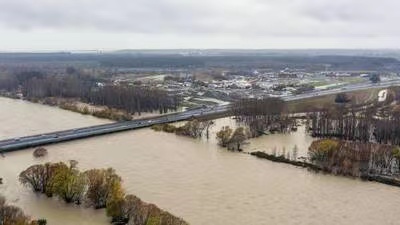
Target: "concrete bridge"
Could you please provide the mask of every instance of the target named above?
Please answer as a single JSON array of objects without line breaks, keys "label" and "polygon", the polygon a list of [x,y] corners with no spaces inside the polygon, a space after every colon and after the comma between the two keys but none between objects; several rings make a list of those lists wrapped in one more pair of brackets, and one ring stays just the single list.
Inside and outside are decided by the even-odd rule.
[{"label": "concrete bridge", "polygon": [[[4,153],[23,149],[69,141],[114,133],[148,127],[153,125],[187,120],[194,117],[209,116],[226,113],[229,109],[229,105],[224,105],[222,106],[200,108],[178,113],[151,118],[135,120],[131,121],[119,122],[82,128],[66,130],[48,133],[10,139],[0,141],[0,153]],[[309,93],[293,96],[284,97],[283,100],[288,101],[298,100],[320,96],[346,92],[374,88],[386,88],[392,86],[396,86],[400,85],[400,80],[384,82],[375,84],[367,83],[352,85],[350,85],[344,88]]]},{"label": "concrete bridge", "polygon": [[228,111],[228,106],[216,106],[214,107],[200,108],[179,113],[170,114],[158,117],[134,120],[130,121],[118,122],[108,124],[92,126],[83,128],[72,129],[48,133],[36,135],[14,138],[0,141],[0,153],[9,152],[27,148],[63,142],[80,139],[113,133],[148,127],[157,124],[176,122],[190,119],[194,117],[207,116],[223,113]]}]

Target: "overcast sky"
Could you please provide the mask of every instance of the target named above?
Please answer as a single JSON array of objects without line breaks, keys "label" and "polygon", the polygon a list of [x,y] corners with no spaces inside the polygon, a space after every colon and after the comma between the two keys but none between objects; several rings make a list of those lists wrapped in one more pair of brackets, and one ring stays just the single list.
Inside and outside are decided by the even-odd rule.
[{"label": "overcast sky", "polygon": [[0,0],[0,51],[49,50],[71,50],[96,49],[101,50],[124,49],[197,48],[260,48],[264,49],[289,48],[398,48],[400,44],[400,25],[399,0]]}]

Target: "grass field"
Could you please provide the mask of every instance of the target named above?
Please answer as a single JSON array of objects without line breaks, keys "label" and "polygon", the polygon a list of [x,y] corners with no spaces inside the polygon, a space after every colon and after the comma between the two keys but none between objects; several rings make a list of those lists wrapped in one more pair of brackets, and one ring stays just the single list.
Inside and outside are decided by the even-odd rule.
[{"label": "grass field", "polygon": [[[314,111],[317,109],[327,108],[336,104],[335,102],[336,94],[331,94],[333,95],[318,96],[311,98],[293,101],[288,103],[288,110],[293,113]],[[350,92],[346,93],[348,97],[351,101],[350,104],[357,104],[355,105],[373,103],[371,102],[377,101],[379,91],[383,88],[374,88],[372,89],[365,90]]]}]

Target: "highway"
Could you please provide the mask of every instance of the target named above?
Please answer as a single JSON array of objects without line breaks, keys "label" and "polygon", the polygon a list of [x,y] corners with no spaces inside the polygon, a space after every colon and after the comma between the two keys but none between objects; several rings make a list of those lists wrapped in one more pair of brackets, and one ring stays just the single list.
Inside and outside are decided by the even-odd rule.
[{"label": "highway", "polygon": [[8,139],[0,141],[0,153],[3,153],[33,147],[51,144],[86,138],[96,136],[137,129],[151,126],[156,124],[160,124],[181,121],[190,119],[194,117],[214,115],[220,113],[228,112],[229,105],[223,105],[225,106],[220,106],[201,108],[191,110],[152,118],[141,119],[129,121],[119,122],[108,124],[99,125],[82,128],[72,129],[48,133]]},{"label": "highway", "polygon": [[[152,118],[141,119],[135,120],[87,127],[60,131],[55,132],[15,138],[0,141],[0,153],[4,153],[34,147],[81,139],[91,137],[125,131],[147,127],[157,124],[160,124],[187,120],[194,117],[204,116],[208,116],[223,113],[229,111],[229,105],[222,105],[218,106],[199,108],[178,113],[170,114]],[[299,95],[282,97],[282,99],[286,101],[292,101],[320,96],[367,89],[374,88],[386,88],[392,86],[400,86],[400,80],[383,82],[374,84],[370,83],[364,83],[352,85],[336,89],[321,91],[316,91]]]},{"label": "highway", "polygon": [[320,96],[343,93],[347,92],[351,92],[359,90],[363,90],[375,88],[387,88],[393,86],[400,86],[400,80],[393,80],[389,81],[385,81],[378,83],[370,83],[370,82],[354,84],[352,85],[348,85],[341,88],[336,89],[332,89],[320,91],[315,91],[308,93],[292,96],[282,97],[283,100],[287,101],[291,101],[304,99],[319,96]]}]

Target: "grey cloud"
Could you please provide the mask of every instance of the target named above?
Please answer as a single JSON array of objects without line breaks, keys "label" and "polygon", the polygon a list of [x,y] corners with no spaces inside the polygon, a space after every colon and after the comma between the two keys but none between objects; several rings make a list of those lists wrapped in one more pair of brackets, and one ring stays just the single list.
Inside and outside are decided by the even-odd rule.
[{"label": "grey cloud", "polygon": [[211,24],[202,24],[203,18],[213,18],[210,14],[210,10],[204,8],[178,1],[164,0],[151,1],[143,0],[127,1],[129,0],[109,1],[104,0],[92,1],[88,0],[84,1],[75,0],[43,1],[18,0],[6,1],[2,0],[0,3],[0,22],[10,27],[27,28],[33,29],[38,27],[51,28],[89,28],[114,31],[117,30],[139,32],[159,32],[183,30],[190,28],[194,30],[213,29]]},{"label": "grey cloud", "polygon": [[76,30],[94,30],[106,32],[120,32],[154,34],[210,35],[219,34],[242,36],[250,35],[265,36],[369,36],[374,35],[399,36],[400,32],[395,23],[399,18],[396,11],[400,5],[397,0],[251,0],[125,0],[0,0],[0,23],[11,29],[35,30],[41,28],[59,30],[69,29]]},{"label": "grey cloud", "polygon": [[[324,0],[302,0],[302,2],[309,3],[302,6],[304,7],[299,7],[306,16],[325,22],[352,22],[363,23],[386,22],[384,23],[393,22],[392,19],[399,19],[398,13],[396,11],[400,6],[400,2],[395,0],[336,0],[332,1]],[[390,24],[381,24],[385,26]]]}]

